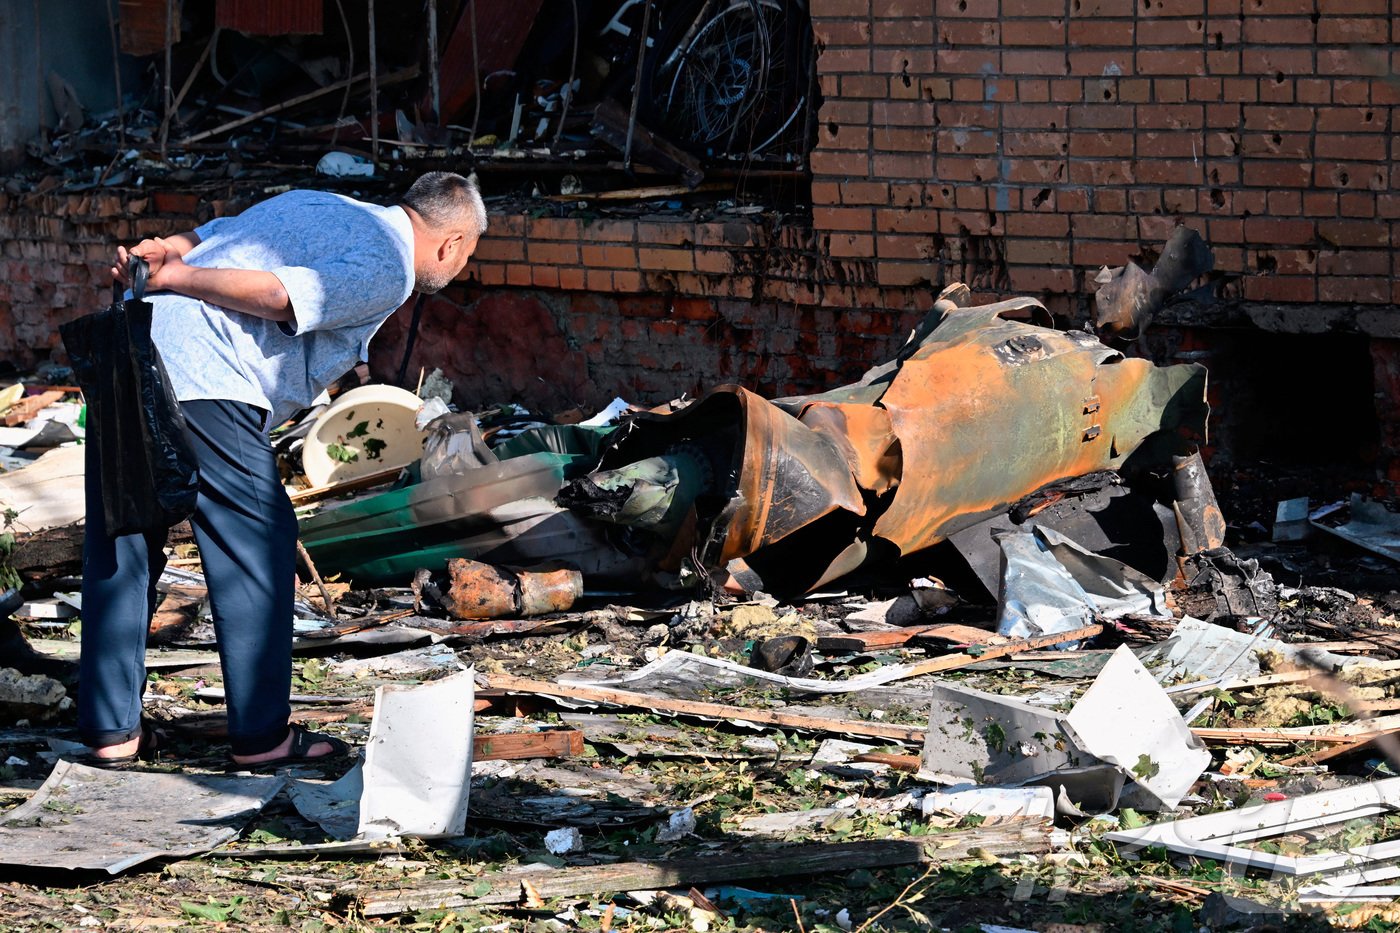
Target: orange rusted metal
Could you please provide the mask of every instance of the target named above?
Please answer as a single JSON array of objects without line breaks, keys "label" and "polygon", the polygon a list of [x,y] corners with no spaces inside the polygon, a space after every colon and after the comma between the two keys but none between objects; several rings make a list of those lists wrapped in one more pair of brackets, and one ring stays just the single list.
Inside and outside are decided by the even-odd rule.
[{"label": "orange rusted metal", "polygon": [[903,364],[879,403],[887,409],[904,458],[899,487],[871,531],[906,553],[926,548],[972,521],[1005,508],[1048,483],[1104,469],[1117,469],[1153,434],[1183,423],[1205,430],[1205,371],[1199,366],[1156,367],[1146,360],[1126,359],[1084,331],[1058,331],[1000,318],[1001,305],[956,310],[947,321],[952,339],[938,339],[943,326]]},{"label": "orange rusted metal", "polygon": [[813,430],[758,395],[737,386],[721,386],[687,408],[670,415],[640,414],[631,431],[620,431],[601,461],[604,470],[681,448],[705,454],[714,472],[706,498],[720,502],[720,508],[708,515],[708,536],[702,545],[702,561],[708,566],[724,566],[732,559],[756,552],[839,510],[859,517],[866,511],[862,495],[845,457],[828,436]]},{"label": "orange rusted metal", "polygon": [[446,595],[445,606],[451,617],[464,620],[491,619],[515,616],[531,616],[568,610],[582,594],[582,574],[574,569],[553,569],[545,571],[517,571],[467,559],[453,559],[448,562],[450,587]]},{"label": "orange rusted metal", "polygon": [[816,402],[802,410],[799,419],[806,426],[828,438],[842,454],[859,487],[882,496],[898,484],[901,460],[899,442],[886,409],[876,406],[839,405],[826,402]]},{"label": "orange rusted metal", "polygon": [[723,387],[676,415],[643,414],[603,457],[604,469],[683,447],[710,450],[716,476],[706,494],[723,504],[701,511],[701,562],[778,589],[810,590],[873,561],[923,550],[1053,482],[1125,465],[1134,455],[1165,463],[1184,446],[1181,430],[1205,435],[1205,370],[1195,365],[1157,367],[1145,360],[1127,359],[1089,334],[1008,319],[1007,315],[1049,320],[1038,300],[1021,298],[982,307],[960,308],[950,294],[918,328],[894,360],[872,370],[859,382],[814,396],[766,401],[740,388]]},{"label": "orange rusted metal", "polygon": [[1188,556],[1223,547],[1227,525],[1206,473],[1205,466],[1199,452],[1187,456],[1173,457],[1173,482],[1176,498],[1174,507],[1182,542],[1182,553]]},{"label": "orange rusted metal", "polygon": [[568,610],[583,593],[582,574],[578,570],[562,568],[548,571],[523,571],[518,574],[521,599],[521,614],[527,616],[539,615]]}]

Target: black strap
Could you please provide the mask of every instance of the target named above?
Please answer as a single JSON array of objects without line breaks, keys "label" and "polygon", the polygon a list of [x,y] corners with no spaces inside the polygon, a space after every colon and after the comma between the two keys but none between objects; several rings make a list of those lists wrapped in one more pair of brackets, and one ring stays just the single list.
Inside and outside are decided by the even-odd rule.
[{"label": "black strap", "polygon": [[426,297],[426,293],[420,292],[413,308],[405,350],[397,376],[396,385],[406,388],[405,380],[412,352],[415,346],[417,334]]},{"label": "black strap", "polygon": [[[149,264],[139,256],[130,255],[128,266],[129,277],[132,283],[131,289],[133,296],[136,300],[143,300],[146,289],[149,273]],[[113,288],[113,304],[119,303],[123,300],[124,290],[120,281],[114,281]]]}]

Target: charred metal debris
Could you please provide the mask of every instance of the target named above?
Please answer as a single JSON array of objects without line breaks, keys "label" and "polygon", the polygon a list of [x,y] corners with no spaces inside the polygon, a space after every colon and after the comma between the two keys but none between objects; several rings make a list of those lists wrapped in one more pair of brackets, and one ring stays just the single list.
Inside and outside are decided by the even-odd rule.
[{"label": "charred metal debris", "polygon": [[140,73],[115,112],[90,113],[57,68],[49,87],[60,121],[30,145],[31,163],[7,183],[12,193],[197,182],[259,178],[271,167],[282,182],[313,170],[325,186],[365,184],[370,178],[467,164],[487,179],[491,192],[598,206],[638,200],[744,199],[749,186],[768,199],[792,199],[805,177],[805,159],[814,134],[815,50],[806,4],[797,0],[604,0],[575,0],[546,7],[541,0],[437,0],[405,5],[346,0],[266,4],[133,2],[109,6],[121,73]]},{"label": "charred metal debris", "polygon": [[[1109,923],[1139,927],[1143,912],[1256,924],[1286,912],[1325,912],[1333,923],[1394,899],[1398,678],[1397,513],[1384,501],[1279,502],[1273,529],[1229,519],[1206,472],[1206,369],[1132,359],[1086,330],[1058,330],[1030,297],[980,306],[953,284],[892,358],[854,382],[810,396],[769,399],[736,385],[643,411],[619,398],[597,415],[546,419],[508,403],[454,412],[452,385],[426,373],[416,393],[349,375],[328,400],[277,429],[274,444],[301,521],[293,716],[365,745],[365,755],[336,779],[222,773],[223,693],[201,560],[186,531],[172,534],[149,639],[147,715],[171,740],[151,765],[104,772],[78,763],[71,721],[81,620],[82,408],[58,367],[0,392],[0,502],[6,510],[0,716],[0,866],[117,875],[156,859],[181,884],[215,864],[223,879],[304,885],[317,917],[477,929],[529,917],[551,928],[916,929],[1012,919],[1036,929],[1083,914],[1023,891],[1099,892],[1106,882],[1147,895]],[[1184,233],[1151,274],[1127,272],[1104,300],[1137,324],[1198,262]],[[263,902],[242,893],[192,914],[253,919]],[[881,924],[898,891],[930,900],[905,927]],[[0,874],[7,923],[31,892]],[[977,898],[967,897],[967,872],[984,872]],[[108,896],[142,890],[129,875]],[[1354,592],[1347,581],[1391,581]]]}]

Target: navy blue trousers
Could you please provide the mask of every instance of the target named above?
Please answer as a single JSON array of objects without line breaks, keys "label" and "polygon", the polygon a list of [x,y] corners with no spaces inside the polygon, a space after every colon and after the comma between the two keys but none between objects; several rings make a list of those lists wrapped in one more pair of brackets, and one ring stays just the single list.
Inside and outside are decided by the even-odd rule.
[{"label": "navy blue trousers", "polygon": [[[199,400],[181,403],[194,443],[200,476],[197,506],[191,521],[207,581],[225,687],[230,745],[234,754],[250,755],[272,750],[286,737],[290,708],[292,622],[297,529],[293,508],[282,486],[259,408],[239,402]],[[88,447],[78,730],[87,745],[102,746],[125,742],[140,734],[141,695],[144,691],[146,636],[158,601],[155,585],[164,568],[165,533],[107,536],[103,514],[100,475],[92,446]]]}]

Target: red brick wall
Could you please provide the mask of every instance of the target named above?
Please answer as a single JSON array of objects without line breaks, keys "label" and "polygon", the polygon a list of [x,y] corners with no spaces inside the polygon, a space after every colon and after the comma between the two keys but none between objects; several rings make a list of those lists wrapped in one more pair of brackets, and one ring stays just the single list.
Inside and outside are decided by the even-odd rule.
[{"label": "red brick wall", "polygon": [[1399,79],[1388,80],[1392,42],[1400,38],[1400,5],[1387,0],[812,0],[823,102],[813,169],[814,228],[840,253],[874,258],[880,283],[917,286],[961,277],[989,290],[1047,294],[1060,310],[1070,310],[1101,264],[1116,265],[1158,247],[1178,220],[1200,229],[1215,248],[1219,269],[1243,276],[1236,293],[1257,301],[1391,303],[1400,299],[1390,247],[1400,213],[1400,171],[1391,167]]}]

